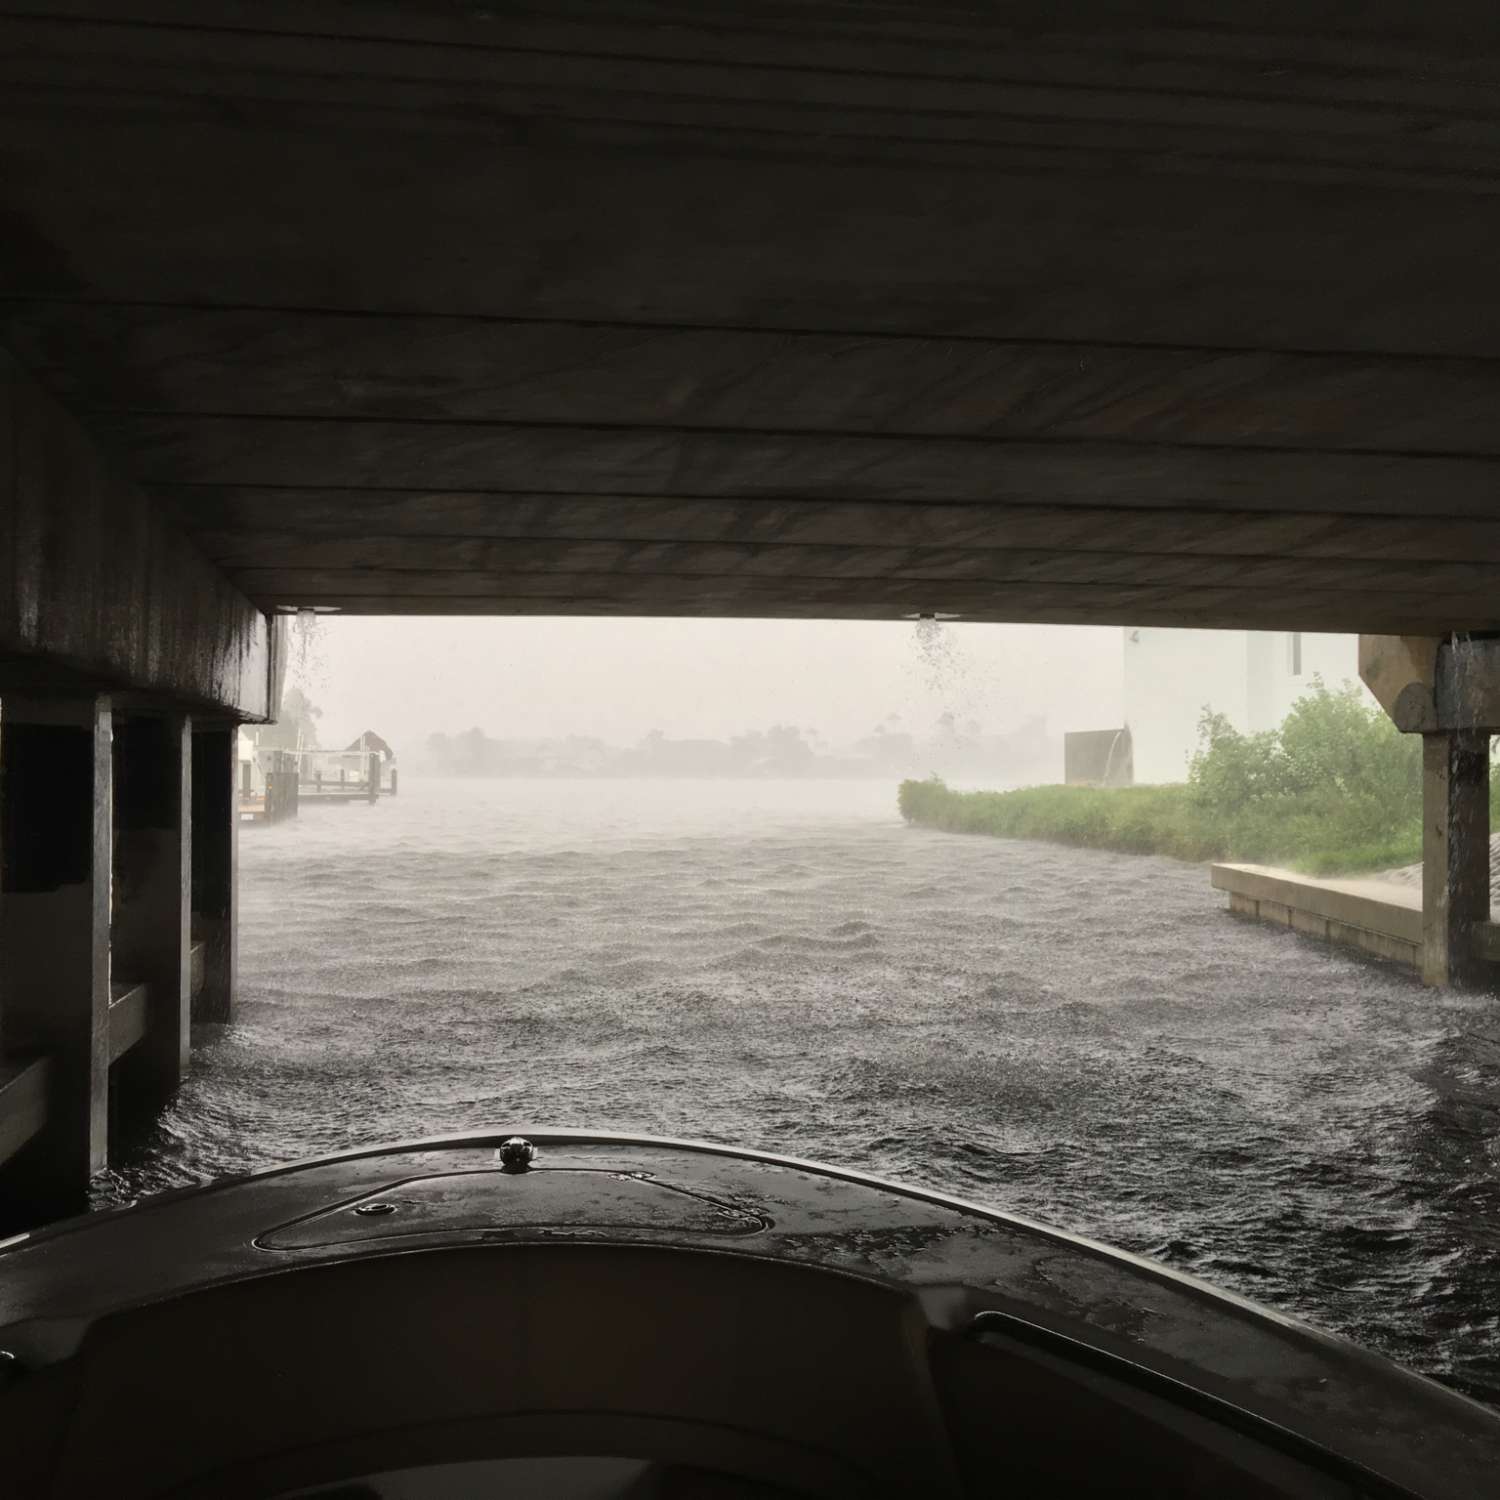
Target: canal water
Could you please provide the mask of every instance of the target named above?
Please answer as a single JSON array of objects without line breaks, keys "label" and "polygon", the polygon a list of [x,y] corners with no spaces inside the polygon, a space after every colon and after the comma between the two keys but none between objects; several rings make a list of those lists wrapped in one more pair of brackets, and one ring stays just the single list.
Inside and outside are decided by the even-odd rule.
[{"label": "canal water", "polygon": [[295,824],[242,830],[241,1002],[234,1025],[199,1030],[192,1077],[151,1141],[101,1186],[101,1203],[359,1144],[451,1131],[563,1124],[703,1138],[827,1160],[1036,1216],[1146,1254],[1355,1338],[1491,1401],[1500,1399],[1500,1000],[1431,995],[1399,971],[1226,915],[1201,866],[906,828],[895,814],[895,787],[881,783],[434,781],[408,777],[394,801],[306,810]]}]

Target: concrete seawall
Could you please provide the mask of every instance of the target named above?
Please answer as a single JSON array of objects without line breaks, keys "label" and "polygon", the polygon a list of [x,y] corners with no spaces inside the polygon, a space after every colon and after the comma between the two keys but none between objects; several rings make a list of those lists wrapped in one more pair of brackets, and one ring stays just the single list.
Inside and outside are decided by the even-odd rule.
[{"label": "concrete seawall", "polygon": [[1288,927],[1307,935],[1353,947],[1419,971],[1421,965],[1422,913],[1420,889],[1387,881],[1367,879],[1324,880],[1272,867],[1224,863],[1211,866],[1212,885],[1228,894],[1231,913]]}]

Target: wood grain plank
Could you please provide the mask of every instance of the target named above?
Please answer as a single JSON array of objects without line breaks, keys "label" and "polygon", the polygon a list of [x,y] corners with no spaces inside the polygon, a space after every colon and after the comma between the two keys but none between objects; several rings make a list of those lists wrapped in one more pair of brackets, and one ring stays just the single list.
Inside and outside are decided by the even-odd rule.
[{"label": "wood grain plank", "polygon": [[657,576],[755,576],[781,578],[953,580],[1213,584],[1286,591],[1430,590],[1466,606],[1500,592],[1500,563],[1367,561],[1099,550],[935,548],[865,545],[537,539],[489,540],[364,536],[311,544],[293,535],[254,548],[251,554],[216,559],[245,588],[265,574],[291,570],[400,578],[414,572],[424,575],[623,573]]},{"label": "wood grain plank", "polygon": [[[1327,17],[1304,5],[1272,25],[1203,28],[1200,13],[1173,21],[1160,6],[1149,20],[1133,15],[1127,31],[1119,11],[1105,7],[1012,4],[989,12],[926,5],[909,11],[798,6],[794,12],[756,5],[610,5],[608,12],[551,5],[544,11],[449,11],[369,0],[357,8],[316,0],[157,0],[131,6],[131,22],[293,36],[345,37],[404,48],[495,49],[678,61],[738,68],[823,69],[942,79],[1029,78],[1098,89],[1111,87],[1268,98],[1338,99],[1482,109],[1493,103],[1496,61],[1476,40],[1495,30],[1494,8],[1478,2],[1405,13],[1403,27],[1382,29],[1379,11],[1369,6]],[[52,16],[119,23],[122,12],[107,0],[49,0]],[[1421,70],[1411,68],[1413,22],[1421,24]]]},{"label": "wood grain plank", "polygon": [[[12,90],[28,113],[14,123],[0,278],[17,296],[665,322],[807,329],[936,332],[1108,342],[1500,354],[1500,325],[1474,314],[1489,303],[1489,251],[1500,236],[1500,201],[1432,194],[1413,215],[1409,188],[1310,194],[1302,184],[1198,179],[1190,194],[1170,174],[1072,173],[1039,155],[1005,172],[939,154],[902,165],[891,150],[858,160],[790,155],[747,142],[664,143],[630,133],[607,136],[534,127],[460,137],[397,131],[392,123],[341,126],[336,116],[175,119],[139,99],[123,114],[75,103],[63,108]],[[1431,275],[1431,246],[1443,246],[1442,275]]]},{"label": "wood grain plank", "polygon": [[382,318],[300,312],[41,303],[0,308],[0,334],[14,355],[76,411],[640,424],[931,435],[1039,436],[1169,442],[1500,454],[1500,362],[971,340],[849,336],[466,319]]},{"label": "wood grain plank", "polygon": [[0,83],[19,90],[71,90],[97,100],[115,86],[158,96],[178,108],[190,98],[249,107],[305,105],[352,114],[420,113],[424,130],[446,117],[472,127],[477,120],[549,119],[627,122],[654,129],[685,128],[792,136],[1004,145],[1102,153],[1118,168],[1137,157],[1172,158],[1172,167],[1266,172],[1276,160],[1343,167],[1348,173],[1412,171],[1414,186],[1457,172],[1493,176],[1500,165],[1500,118],[1492,100],[1459,112],[1450,101],[1404,93],[1400,109],[1392,108],[1389,73],[1383,98],[1256,89],[1153,88],[1121,60],[1080,85],[1034,63],[976,77],[971,69],[943,73],[850,66],[761,66],[753,62],[660,57],[638,47],[627,57],[599,53],[575,32],[573,49],[503,46],[476,47],[404,46],[342,36],[244,32],[226,49],[224,33],[210,28],[81,27],[52,19],[0,17]]},{"label": "wood grain plank", "polygon": [[1405,517],[1197,506],[1124,508],[1081,505],[827,501],[798,496],[785,499],[645,496],[517,492],[162,486],[156,491],[208,555],[224,564],[250,564],[298,539],[314,547],[364,537],[449,540],[534,539],[721,542],[850,545],[876,538],[891,546],[952,546],[973,550],[1032,547],[1137,552],[1440,562],[1500,562],[1500,521],[1445,515],[1438,508]]},{"label": "wood grain plank", "polygon": [[789,432],[489,424],[366,422],[219,417],[161,417],[103,414],[91,420],[90,429],[120,455],[135,478],[148,483],[326,486],[351,485],[524,488],[632,493],[864,499],[1139,504],[1185,502],[1246,508],[1279,503],[1337,513],[1420,514],[1437,503],[1447,514],[1494,518],[1500,463],[1468,457],[1203,449],[1163,445],[827,435]]},{"label": "wood grain plank", "polygon": [[1357,590],[1297,595],[1227,582],[1150,584],[1110,578],[1056,582],[878,577],[650,574],[646,573],[460,572],[413,569],[379,572],[290,568],[245,570],[238,575],[250,595],[278,606],[409,592],[416,595],[488,598],[497,603],[522,598],[562,603],[599,596],[636,602],[638,613],[650,614],[658,603],[704,597],[759,602],[772,614],[790,599],[883,601],[890,607],[968,611],[1007,594],[1060,600],[1071,594],[1103,611],[1123,610],[1116,618],[1129,619],[1131,606],[1139,602],[1174,603],[1185,611],[1210,610],[1218,604],[1259,612],[1269,621],[1296,609],[1344,616],[1429,614],[1441,608],[1465,619],[1500,620],[1500,597],[1488,593],[1473,600],[1438,599],[1421,591]]},{"label": "wood grain plank", "polygon": [[[914,585],[897,595],[890,588],[842,589],[836,593],[783,587],[770,597],[707,583],[664,590],[646,598],[600,583],[563,596],[519,590],[465,594],[388,590],[384,593],[322,593],[302,601],[356,615],[481,616],[845,619],[898,621],[936,610],[973,622],[1145,626],[1429,634],[1445,629],[1486,630],[1497,627],[1494,609],[1468,616],[1445,610],[1431,598],[1417,602],[1341,598],[1336,607],[1304,599],[1284,600],[1269,610],[1252,591],[1230,596],[1220,590],[1184,597],[1182,591],[1140,590],[1103,596],[1076,589],[1011,587],[990,588],[970,599],[929,585]],[[297,599],[266,597],[266,608],[295,604]]]}]

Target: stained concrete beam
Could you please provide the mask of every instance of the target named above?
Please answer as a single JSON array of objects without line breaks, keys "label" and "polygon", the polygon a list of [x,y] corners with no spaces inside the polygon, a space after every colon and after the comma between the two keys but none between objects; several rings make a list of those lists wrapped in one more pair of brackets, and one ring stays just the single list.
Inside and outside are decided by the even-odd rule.
[{"label": "stained concrete beam", "polygon": [[272,715],[273,639],[269,622],[134,484],[119,475],[80,426],[0,349],[0,515],[8,523],[0,527],[0,692],[48,692],[129,688],[197,705],[236,719],[263,721]]},{"label": "stained concrete beam", "polygon": [[1361,678],[1399,730],[1406,732],[1430,732],[1439,729],[1435,696],[1436,665],[1440,640],[1436,636],[1380,635],[1362,634],[1359,639],[1358,665]]}]

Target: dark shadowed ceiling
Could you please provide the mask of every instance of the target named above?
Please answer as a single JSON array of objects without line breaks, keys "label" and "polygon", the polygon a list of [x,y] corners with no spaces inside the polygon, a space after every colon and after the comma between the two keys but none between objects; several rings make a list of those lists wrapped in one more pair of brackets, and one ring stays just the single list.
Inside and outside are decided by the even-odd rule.
[{"label": "dark shadowed ceiling", "polygon": [[695,614],[883,618],[934,611],[992,620],[1428,631],[1500,627],[1500,7],[1297,4],[1157,7],[1158,21],[1124,25],[1120,6],[878,3],[340,3],[336,0],[58,0],[0,20],[0,338],[258,604],[381,613]]}]

